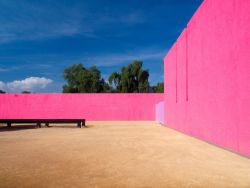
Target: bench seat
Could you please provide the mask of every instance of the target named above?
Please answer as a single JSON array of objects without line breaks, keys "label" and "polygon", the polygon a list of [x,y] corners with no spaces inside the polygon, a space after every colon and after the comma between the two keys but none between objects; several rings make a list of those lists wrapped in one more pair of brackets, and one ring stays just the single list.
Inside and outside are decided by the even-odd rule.
[{"label": "bench seat", "polygon": [[8,127],[11,127],[11,124],[14,123],[16,124],[21,123],[35,123],[38,128],[40,128],[42,123],[44,123],[48,128],[50,123],[60,124],[65,123],[76,123],[78,127],[79,127],[85,126],[85,119],[0,119],[0,123],[6,123]]}]

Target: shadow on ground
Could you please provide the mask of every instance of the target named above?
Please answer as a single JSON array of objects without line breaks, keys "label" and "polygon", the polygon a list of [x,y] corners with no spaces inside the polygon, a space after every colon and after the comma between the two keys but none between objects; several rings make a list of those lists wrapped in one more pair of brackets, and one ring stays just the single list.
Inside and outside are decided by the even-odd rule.
[{"label": "shadow on ground", "polygon": [[[32,125],[28,124],[30,125],[12,125],[11,127],[7,127],[7,125],[0,125],[0,132],[13,131],[19,131],[33,129],[40,129],[35,125],[36,124]],[[71,125],[50,125],[49,127],[43,126],[40,128],[79,128],[79,127]],[[81,127],[83,128],[90,128],[94,126],[92,125],[88,125],[86,126]]]},{"label": "shadow on ground", "polygon": [[0,132],[11,131],[18,131],[30,129],[35,129],[37,128],[36,125],[21,125],[8,127],[4,125],[1,125],[0,128]]}]

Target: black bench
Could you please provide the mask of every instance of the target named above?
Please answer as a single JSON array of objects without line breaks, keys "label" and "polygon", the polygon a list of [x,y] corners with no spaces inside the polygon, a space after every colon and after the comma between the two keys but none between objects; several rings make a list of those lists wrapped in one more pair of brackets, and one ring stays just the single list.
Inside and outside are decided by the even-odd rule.
[{"label": "black bench", "polygon": [[21,123],[35,123],[38,128],[41,128],[41,124],[44,123],[48,128],[50,123],[60,124],[65,123],[76,123],[79,128],[82,128],[80,127],[85,126],[85,119],[0,119],[0,123],[6,123],[7,125],[7,127],[11,127],[11,124],[14,123],[16,124]]}]

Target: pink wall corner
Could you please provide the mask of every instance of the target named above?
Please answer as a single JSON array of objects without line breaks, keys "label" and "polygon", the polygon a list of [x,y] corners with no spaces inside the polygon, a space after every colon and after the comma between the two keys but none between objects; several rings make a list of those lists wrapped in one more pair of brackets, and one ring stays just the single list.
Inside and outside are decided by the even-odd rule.
[{"label": "pink wall corner", "polygon": [[0,119],[23,118],[84,118],[87,120],[155,120],[155,104],[163,100],[163,94],[2,94],[0,97]]},{"label": "pink wall corner", "polygon": [[[188,28],[184,30],[165,58],[164,63],[165,89],[166,93],[164,96],[166,105],[165,120],[165,124],[181,131],[239,153],[250,157],[250,116],[249,112],[250,106],[250,61],[250,16],[249,12],[250,8],[250,1],[246,0],[239,1],[233,0],[225,0],[221,1],[211,0],[205,0],[189,23]],[[185,93],[188,100],[185,101]]]}]

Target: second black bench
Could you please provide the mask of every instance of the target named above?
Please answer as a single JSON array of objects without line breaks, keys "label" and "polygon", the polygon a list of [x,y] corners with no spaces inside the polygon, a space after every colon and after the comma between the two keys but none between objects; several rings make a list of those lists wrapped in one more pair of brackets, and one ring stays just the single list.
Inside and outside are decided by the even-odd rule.
[{"label": "second black bench", "polygon": [[38,128],[40,128],[42,123],[44,123],[48,128],[50,123],[58,124],[69,123],[76,123],[78,127],[86,126],[85,125],[85,119],[0,119],[0,123],[6,123],[7,125],[7,127],[11,127],[11,124],[14,123],[16,124],[21,123],[35,123]]}]

